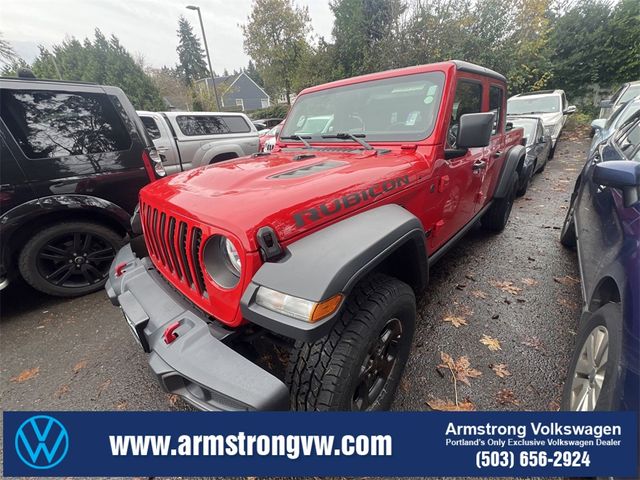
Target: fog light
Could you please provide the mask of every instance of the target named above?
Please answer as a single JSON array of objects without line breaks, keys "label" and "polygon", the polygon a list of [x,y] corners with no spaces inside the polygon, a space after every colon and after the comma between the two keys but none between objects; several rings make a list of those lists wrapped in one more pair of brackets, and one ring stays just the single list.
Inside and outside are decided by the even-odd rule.
[{"label": "fog light", "polygon": [[315,302],[289,295],[261,286],[256,293],[256,303],[265,308],[282,314],[287,316],[312,323],[327,317],[337,311],[343,300],[343,294],[338,294],[321,302]]}]

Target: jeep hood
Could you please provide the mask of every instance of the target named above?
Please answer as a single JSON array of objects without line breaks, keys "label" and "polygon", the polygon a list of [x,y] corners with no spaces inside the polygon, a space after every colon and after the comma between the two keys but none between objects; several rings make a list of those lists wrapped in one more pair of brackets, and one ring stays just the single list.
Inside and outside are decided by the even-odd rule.
[{"label": "jeep hood", "polygon": [[384,153],[356,150],[349,152],[323,152],[319,150],[292,149],[261,156],[236,159],[184,172],[152,183],[141,191],[141,199],[148,204],[190,219],[196,223],[231,233],[237,237],[248,251],[257,250],[255,234],[260,227],[271,226],[283,242],[325,223],[334,221],[344,215],[379,202],[405,189],[418,178],[415,172],[421,170],[420,180],[428,178],[430,169],[425,169],[425,156],[416,152],[400,153],[399,149]]}]

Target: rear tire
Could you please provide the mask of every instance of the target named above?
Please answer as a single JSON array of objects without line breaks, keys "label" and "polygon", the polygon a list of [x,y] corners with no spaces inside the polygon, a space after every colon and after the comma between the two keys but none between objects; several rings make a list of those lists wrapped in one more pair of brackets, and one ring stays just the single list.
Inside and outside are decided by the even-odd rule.
[{"label": "rear tire", "polygon": [[116,232],[102,225],[86,222],[65,222],[47,227],[35,234],[26,244],[19,255],[19,269],[24,280],[37,290],[50,295],[65,297],[74,297],[100,290],[106,282],[110,265],[118,250],[123,244],[123,238]]},{"label": "rear tire", "polygon": [[516,174],[509,189],[504,198],[495,199],[494,202],[488,210],[483,216],[481,220],[481,224],[484,229],[494,232],[500,232],[504,230],[508,221],[516,195],[516,193],[518,182],[518,175]]},{"label": "rear tire", "polygon": [[339,318],[328,335],[313,343],[297,342],[290,357],[287,375],[292,409],[302,411],[368,411],[387,410],[391,403],[409,355],[415,327],[416,305],[414,293],[407,284],[386,275],[376,274],[362,281],[347,299]]}]

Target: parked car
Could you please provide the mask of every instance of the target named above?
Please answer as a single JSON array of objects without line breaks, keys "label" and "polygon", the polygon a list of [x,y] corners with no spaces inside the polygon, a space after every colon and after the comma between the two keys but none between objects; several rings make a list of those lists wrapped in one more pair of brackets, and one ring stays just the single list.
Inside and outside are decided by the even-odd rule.
[{"label": "parked car", "polygon": [[576,111],[576,107],[568,104],[564,90],[542,90],[538,91],[520,94],[510,97],[508,101],[507,112],[508,116],[515,116],[519,115],[530,116],[534,115],[539,117],[544,125],[545,133],[551,136],[552,140],[552,148],[549,158],[553,158],[558,139],[569,115]]},{"label": "parked car", "polygon": [[523,128],[526,142],[526,155],[524,163],[522,167],[519,171],[520,180],[517,192],[517,196],[523,196],[526,192],[533,178],[534,174],[544,171],[551,151],[552,145],[551,137],[545,132],[542,122],[539,117],[522,117],[508,117],[508,121],[516,128]]},{"label": "parked car", "polygon": [[282,123],[283,119],[284,118],[280,118],[274,117],[273,118],[259,119],[254,121],[265,125],[266,128],[270,129],[276,126],[281,123]]},{"label": "parked car", "polygon": [[138,113],[162,158],[166,170],[170,174],[234,158],[250,155],[259,151],[259,143],[257,129],[245,114],[233,112],[155,112],[139,111]]},{"label": "parked car", "polygon": [[165,175],[162,164],[145,129],[126,96],[119,88],[76,82],[67,82],[29,78],[0,78],[0,201],[0,290],[19,275],[34,288],[50,295],[75,296],[95,291],[104,286],[111,262],[130,230],[130,218],[137,204],[139,188]]},{"label": "parked car", "polygon": [[[202,409],[215,410],[380,410],[389,408],[409,355],[416,321],[415,293],[427,287],[429,270],[467,231],[479,223],[490,232],[502,232],[509,219],[519,178],[517,168],[526,155],[521,129],[505,130],[506,77],[468,62],[451,61],[376,73],[305,89],[298,97],[285,122],[275,149],[256,158],[243,158],[177,175],[141,191],[140,220],[148,251],[125,246],[116,258],[106,290],[113,304],[121,306],[131,330],[146,352],[152,352],[149,364],[163,387]],[[259,338],[289,348],[287,383],[275,376],[276,371],[240,353]],[[331,114],[333,119],[331,134],[296,135],[305,118]]]},{"label": "parked car", "polygon": [[253,124],[256,128],[259,134],[263,131],[267,131],[270,129],[265,125],[267,124],[257,121],[252,121]]},{"label": "parked car", "polygon": [[636,112],[618,131],[591,153],[576,183],[567,215],[561,233],[561,244],[572,248],[577,246],[584,306],[578,329],[574,353],[569,367],[562,400],[562,409],[582,411],[603,410],[640,410],[640,404],[640,201],[640,113]]},{"label": "parked car", "polygon": [[600,108],[599,118],[604,119],[608,118],[617,110],[629,101],[640,94],[640,80],[638,81],[624,83],[610,98],[602,100],[600,104]]},{"label": "parked car", "polygon": [[614,111],[612,115],[607,119],[601,118],[595,120],[590,124],[594,132],[590,149],[591,151],[599,146],[603,142],[607,140],[611,135],[635,113],[640,110],[640,95],[630,100]]},{"label": "parked car", "polygon": [[280,123],[272,128],[264,135],[260,137],[260,151],[271,151],[274,147],[276,143],[277,137],[279,134],[283,123]]}]

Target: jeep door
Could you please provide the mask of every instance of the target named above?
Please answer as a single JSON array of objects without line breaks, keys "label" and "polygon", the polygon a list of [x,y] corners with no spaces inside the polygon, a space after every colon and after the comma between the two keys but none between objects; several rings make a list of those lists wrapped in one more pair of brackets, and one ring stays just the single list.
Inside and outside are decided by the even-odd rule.
[{"label": "jeep door", "polygon": [[[435,251],[467,224],[475,214],[476,196],[480,190],[482,183],[482,177],[478,173],[484,159],[485,148],[470,148],[464,155],[446,160],[438,173],[440,180],[439,188],[445,196],[445,200],[442,217],[436,225],[435,231],[432,237],[432,247]],[[450,120],[447,136],[446,148],[455,148],[456,137],[461,116],[465,114],[483,112],[483,105],[484,87],[481,79],[459,76],[457,81],[455,94],[450,116]]]},{"label": "jeep door", "polygon": [[489,199],[490,192],[493,192],[497,183],[504,160],[505,148],[505,117],[506,108],[504,87],[499,84],[489,84],[489,97],[488,110],[494,113],[495,117],[491,138],[488,146],[485,150],[484,164],[478,169],[473,172],[480,177],[481,183],[480,189],[476,198],[476,204],[475,213],[479,212]]}]

